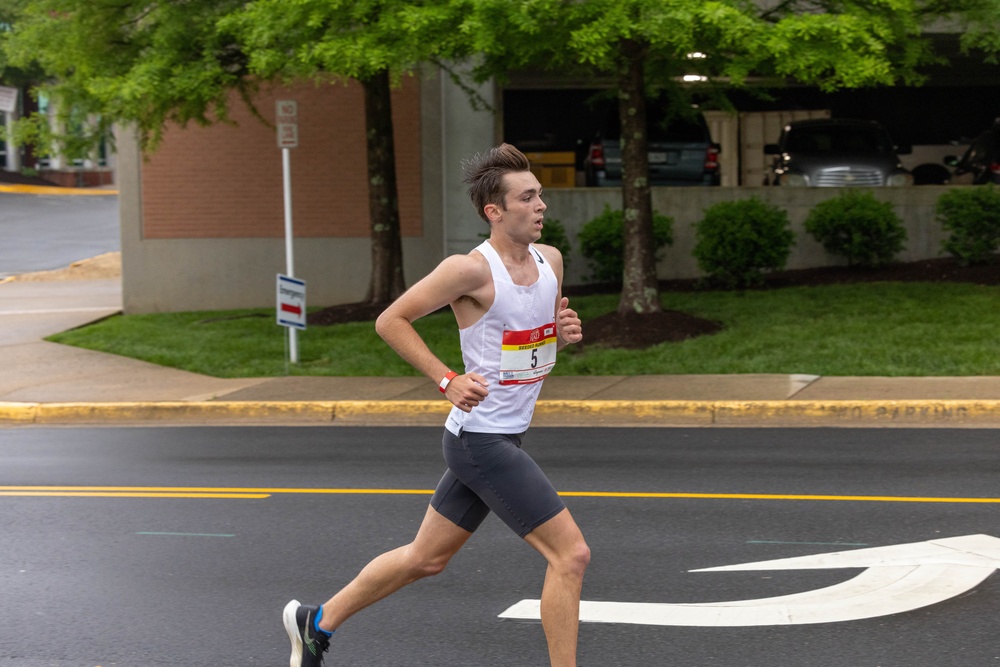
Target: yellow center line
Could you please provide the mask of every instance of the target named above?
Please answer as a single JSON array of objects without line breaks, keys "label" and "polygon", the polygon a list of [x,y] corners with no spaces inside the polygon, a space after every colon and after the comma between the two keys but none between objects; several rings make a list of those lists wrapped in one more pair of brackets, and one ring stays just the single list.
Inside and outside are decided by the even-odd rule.
[{"label": "yellow center line", "polygon": [[838,501],[877,502],[953,503],[1000,503],[1000,498],[921,497],[895,496],[828,495],[790,494],[735,494],[713,493],[648,493],[616,492],[560,492],[559,496],[572,497],[646,498],[695,499],[733,499],[758,500]]},{"label": "yellow center line", "polygon": [[393,495],[432,495],[434,490],[398,489],[326,489],[304,488],[261,488],[197,487],[144,487],[122,486],[0,486],[0,495],[20,495],[28,493],[65,494],[69,493],[122,495],[131,493],[177,495],[184,494],[188,495],[199,494],[204,497],[217,497],[222,494],[236,494],[240,496],[267,497],[273,494],[370,494]]},{"label": "yellow center line", "polygon": [[[153,497],[218,498],[261,499],[277,494],[387,495],[432,495],[434,490],[421,489],[307,488],[258,488],[93,486],[0,486],[0,496]],[[772,494],[732,493],[631,492],[567,491],[558,494],[565,497],[667,499],[775,500],[809,501],[899,502],[922,503],[1000,503],[1000,498],[940,497],[862,495]]]},{"label": "yellow center line", "polygon": [[210,493],[138,491],[125,492],[107,491],[51,490],[6,490],[6,487],[0,487],[0,496],[35,497],[115,497],[138,498],[192,498],[233,499],[262,499],[270,497],[270,494],[252,493]]}]

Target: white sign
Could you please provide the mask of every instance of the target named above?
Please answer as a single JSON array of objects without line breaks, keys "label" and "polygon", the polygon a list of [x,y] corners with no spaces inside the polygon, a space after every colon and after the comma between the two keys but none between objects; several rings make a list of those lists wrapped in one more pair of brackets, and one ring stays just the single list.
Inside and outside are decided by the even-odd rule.
[{"label": "white sign", "polygon": [[16,111],[18,99],[18,89],[9,87],[0,86],[0,111],[11,113]]},{"label": "white sign", "polygon": [[277,324],[304,330],[306,326],[306,285],[304,281],[277,273]]},{"label": "white sign", "polygon": [[[699,572],[718,571],[856,568],[867,568],[853,579],[825,588],[781,597],[727,602],[685,604],[581,601],[580,621],[671,626],[750,626],[807,624],[848,621],[905,612],[938,603],[971,590],[1000,567],[1000,538],[980,534],[880,547],[695,570]],[[500,618],[540,620],[540,600],[522,600],[502,613]]]},{"label": "white sign", "polygon": [[278,100],[276,103],[276,112],[277,140],[279,148],[294,148],[298,146],[298,133],[297,102],[293,100]]}]

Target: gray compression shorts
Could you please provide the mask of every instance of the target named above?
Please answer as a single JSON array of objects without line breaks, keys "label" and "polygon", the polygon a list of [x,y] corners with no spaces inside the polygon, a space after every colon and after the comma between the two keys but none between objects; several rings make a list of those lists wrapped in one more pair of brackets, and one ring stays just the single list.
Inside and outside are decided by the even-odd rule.
[{"label": "gray compression shorts", "polygon": [[521,449],[521,435],[464,432],[458,437],[446,429],[443,438],[443,452],[448,468],[432,496],[431,507],[463,529],[474,532],[491,510],[515,532],[523,537],[559,513],[565,506],[549,480],[530,456]]}]

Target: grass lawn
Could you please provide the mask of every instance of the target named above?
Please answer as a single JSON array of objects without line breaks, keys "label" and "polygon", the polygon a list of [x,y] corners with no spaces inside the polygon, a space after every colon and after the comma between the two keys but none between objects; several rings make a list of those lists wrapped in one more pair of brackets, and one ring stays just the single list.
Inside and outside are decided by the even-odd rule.
[{"label": "grass lawn", "polygon": [[[958,283],[898,283],[886,282],[787,288],[739,293],[719,291],[662,293],[663,307],[722,322],[725,329],[717,334],[640,350],[603,349],[592,345],[581,351],[571,347],[560,354],[554,375],[797,373],[833,376],[949,376],[1000,375],[1000,288]],[[286,366],[285,329],[275,324],[273,309],[119,316],[50,337],[51,341],[137,358],[216,377],[258,377],[287,375],[400,376],[417,374],[377,337],[371,321],[311,328],[299,334],[300,365]],[[416,327],[433,351],[454,369],[463,367],[452,314],[441,312],[418,321]],[[570,302],[583,318],[586,338],[586,320],[616,309],[619,294],[574,297]]]}]

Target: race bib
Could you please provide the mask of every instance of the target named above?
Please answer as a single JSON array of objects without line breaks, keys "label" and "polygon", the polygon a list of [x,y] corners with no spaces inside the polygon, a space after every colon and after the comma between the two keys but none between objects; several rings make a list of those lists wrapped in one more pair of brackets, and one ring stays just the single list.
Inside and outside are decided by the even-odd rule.
[{"label": "race bib", "polygon": [[507,330],[503,331],[500,367],[500,385],[525,384],[541,381],[548,375],[556,361],[557,337],[555,323],[550,323],[534,329],[522,331],[511,331]]}]

